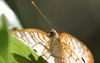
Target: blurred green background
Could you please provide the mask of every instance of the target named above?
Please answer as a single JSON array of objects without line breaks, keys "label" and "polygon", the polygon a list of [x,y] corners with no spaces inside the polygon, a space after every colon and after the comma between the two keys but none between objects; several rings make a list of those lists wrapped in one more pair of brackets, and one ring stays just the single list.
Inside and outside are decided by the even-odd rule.
[{"label": "blurred green background", "polygon": [[[67,32],[73,35],[85,43],[89,48],[92,52],[94,56],[95,63],[99,63],[100,62],[99,58],[100,60],[100,48],[99,50],[100,46],[100,0],[58,0],[60,1],[58,7],[56,14],[55,11],[57,0],[35,0],[36,5],[40,8],[42,12],[46,15],[51,22],[52,23],[53,23],[55,29],[59,32]],[[31,3],[31,0],[6,0],[6,1],[8,4],[14,11],[17,15],[20,20],[22,25],[23,25],[24,28],[37,28],[45,31],[48,32],[50,31],[50,27],[46,20],[39,14],[39,13],[36,9]]]}]

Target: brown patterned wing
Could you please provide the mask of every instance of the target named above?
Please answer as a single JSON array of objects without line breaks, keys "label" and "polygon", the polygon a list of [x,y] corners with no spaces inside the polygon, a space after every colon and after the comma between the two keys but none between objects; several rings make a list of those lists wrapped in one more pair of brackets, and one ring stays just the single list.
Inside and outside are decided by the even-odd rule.
[{"label": "brown patterned wing", "polygon": [[37,29],[24,29],[22,30],[16,30],[12,31],[12,35],[16,37],[20,40],[25,44],[27,45],[34,50],[36,50],[36,52],[37,52],[39,56],[43,56],[44,59],[47,60],[48,63],[55,63],[54,60],[55,59],[51,56],[49,55],[51,55],[49,51],[46,49],[50,47],[47,45],[51,42],[49,42],[49,36],[48,38],[47,33],[44,32]]},{"label": "brown patterned wing", "polygon": [[64,55],[65,63],[94,63],[93,57],[89,49],[80,41],[74,37],[69,34],[65,33],[61,33],[60,35],[60,39],[61,45],[62,45],[64,50],[63,55]]},{"label": "brown patterned wing", "polygon": [[39,55],[42,55],[43,49],[44,51],[44,46],[48,43],[49,39],[47,36],[47,33],[44,32],[36,29],[25,29],[21,30],[16,30],[12,32],[13,35],[23,42],[23,43],[27,45],[31,48],[36,50]]}]

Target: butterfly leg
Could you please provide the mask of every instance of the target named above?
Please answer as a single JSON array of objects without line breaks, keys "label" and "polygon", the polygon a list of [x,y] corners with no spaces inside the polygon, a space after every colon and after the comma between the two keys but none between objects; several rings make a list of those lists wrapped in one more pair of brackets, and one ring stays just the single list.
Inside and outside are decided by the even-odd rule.
[{"label": "butterfly leg", "polygon": [[50,54],[49,56],[50,52],[48,55],[49,55],[48,57],[45,55],[49,52],[47,50],[45,53],[44,52],[42,56],[46,57],[46,60],[48,60],[51,55]]},{"label": "butterfly leg", "polygon": [[43,52],[41,53],[44,53],[40,56],[44,57],[43,56],[47,58],[45,59],[48,60],[51,55],[50,55],[47,57],[46,57],[47,55],[45,54],[51,54],[49,53],[50,51],[50,49],[48,48],[50,44],[48,43],[45,45],[40,42],[37,42],[36,44],[31,47],[34,48],[37,44],[41,44],[44,48]]},{"label": "butterfly leg", "polygon": [[40,42],[37,43],[31,47],[33,48],[38,44],[40,44],[45,47],[48,51],[51,51],[47,48],[48,47],[44,45]]}]

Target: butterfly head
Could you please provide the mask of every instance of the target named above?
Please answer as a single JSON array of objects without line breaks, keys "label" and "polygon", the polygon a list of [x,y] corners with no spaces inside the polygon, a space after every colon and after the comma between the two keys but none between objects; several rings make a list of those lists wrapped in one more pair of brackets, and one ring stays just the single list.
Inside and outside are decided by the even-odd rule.
[{"label": "butterfly head", "polygon": [[49,37],[54,37],[58,38],[59,36],[59,35],[55,29],[52,29],[50,33],[49,32]]}]

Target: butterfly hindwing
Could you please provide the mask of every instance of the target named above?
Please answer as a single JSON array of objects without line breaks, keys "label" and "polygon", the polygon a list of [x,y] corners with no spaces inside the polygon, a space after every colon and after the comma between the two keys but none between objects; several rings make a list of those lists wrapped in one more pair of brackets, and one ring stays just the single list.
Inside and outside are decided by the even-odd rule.
[{"label": "butterfly hindwing", "polygon": [[91,53],[87,47],[80,41],[76,38],[72,36],[69,34],[65,33],[61,33],[60,36],[60,42],[62,42],[62,45],[64,49],[64,53],[63,53],[66,59],[65,58],[66,62],[64,63],[93,63],[93,57]]}]

